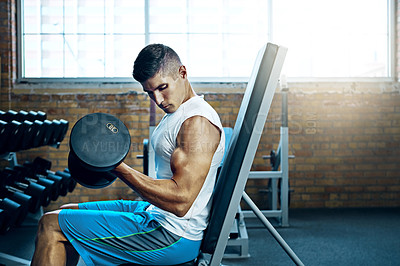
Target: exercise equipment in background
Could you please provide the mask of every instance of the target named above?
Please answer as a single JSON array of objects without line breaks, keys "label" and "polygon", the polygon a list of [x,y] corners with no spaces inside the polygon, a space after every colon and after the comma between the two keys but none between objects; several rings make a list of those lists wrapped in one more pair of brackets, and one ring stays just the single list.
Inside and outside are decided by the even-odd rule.
[{"label": "exercise equipment in background", "polygon": [[61,196],[66,196],[68,192],[73,192],[76,186],[76,181],[72,178],[67,169],[55,172],[51,171],[51,161],[38,157],[31,162],[26,162],[22,165],[13,162],[7,167],[0,171],[0,233],[5,233],[12,228],[21,226],[26,217],[31,213],[33,215],[41,211],[41,208],[48,206],[51,201],[55,201]]},{"label": "exercise equipment in background", "polygon": [[57,149],[67,133],[69,125],[68,121],[61,119],[48,120],[47,114],[41,111],[19,111],[9,110],[6,112],[0,110],[0,160],[5,160],[9,162],[9,165],[0,170],[0,233],[6,233],[14,227],[22,226],[27,216],[34,215],[42,211],[42,207],[48,206],[50,202],[56,200],[61,196],[65,196],[68,192],[72,192],[76,185],[76,181],[71,178],[68,169],[55,172],[51,171],[51,161],[38,157],[31,162],[26,162],[18,165],[16,153],[21,151],[48,145]]},{"label": "exercise equipment in background", "polygon": [[5,112],[0,110],[0,155],[9,152],[15,152],[48,145],[57,146],[62,142],[68,130],[69,122],[63,119],[57,120],[58,119],[47,120],[47,116],[44,112],[38,111],[40,112],[30,111],[31,112],[21,111],[17,112],[12,110]]}]

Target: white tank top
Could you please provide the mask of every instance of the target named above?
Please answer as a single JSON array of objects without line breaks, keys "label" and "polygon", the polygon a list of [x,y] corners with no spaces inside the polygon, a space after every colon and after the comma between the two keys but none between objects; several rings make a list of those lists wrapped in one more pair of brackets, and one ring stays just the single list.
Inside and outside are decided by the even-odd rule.
[{"label": "white tank top", "polygon": [[176,146],[176,139],[182,124],[187,119],[194,116],[201,116],[206,118],[213,124],[219,128],[221,132],[221,137],[219,145],[212,159],[211,166],[203,186],[193,204],[184,217],[179,217],[169,212],[152,205],[147,210],[154,215],[158,222],[165,228],[173,233],[191,240],[201,240],[203,236],[203,232],[207,227],[211,204],[211,198],[215,183],[217,170],[222,160],[225,146],[225,137],[223,128],[219,117],[215,110],[204,100],[202,96],[195,96],[185,102],[173,113],[165,114],[159,124],[154,131],[151,138],[151,143],[155,152],[155,167],[157,179],[169,179],[173,176],[170,166],[170,158]]}]

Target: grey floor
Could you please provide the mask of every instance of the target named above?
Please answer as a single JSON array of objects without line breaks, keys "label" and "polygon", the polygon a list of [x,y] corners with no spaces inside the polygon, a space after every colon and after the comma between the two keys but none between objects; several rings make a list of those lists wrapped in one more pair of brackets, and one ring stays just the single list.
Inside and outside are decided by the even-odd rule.
[{"label": "grey floor", "polygon": [[[277,230],[305,265],[400,265],[400,209],[334,209],[290,210],[290,228],[277,228]],[[223,259],[223,265],[233,266],[252,265],[294,265],[288,256],[258,219],[248,217],[245,221],[249,239],[249,258],[241,259]],[[6,234],[0,236],[0,265],[28,265],[33,253],[36,224],[34,218],[28,218],[22,227],[14,229]],[[81,261],[79,265],[85,264]]]}]

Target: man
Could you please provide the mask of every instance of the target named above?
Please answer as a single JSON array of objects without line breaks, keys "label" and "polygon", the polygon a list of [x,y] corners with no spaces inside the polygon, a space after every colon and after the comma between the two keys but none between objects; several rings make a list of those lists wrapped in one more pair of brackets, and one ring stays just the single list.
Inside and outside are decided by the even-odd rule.
[{"label": "man", "polygon": [[130,262],[145,265],[169,265],[178,264],[193,260],[197,257],[204,230],[207,225],[217,169],[223,157],[225,137],[219,117],[212,107],[194,92],[188,79],[186,67],[181,62],[177,54],[170,48],[161,44],[154,44],[146,47],[140,52],[134,64],[133,76],[141,85],[155,103],[166,113],[153,133],[151,142],[155,151],[155,159],[157,179],[153,179],[121,163],[114,171],[125,183],[139,194],[145,201],[107,201],[63,205],[60,210],[47,213],[40,219],[32,265],[51,265],[76,264],[80,255],[87,265],[116,265]]}]

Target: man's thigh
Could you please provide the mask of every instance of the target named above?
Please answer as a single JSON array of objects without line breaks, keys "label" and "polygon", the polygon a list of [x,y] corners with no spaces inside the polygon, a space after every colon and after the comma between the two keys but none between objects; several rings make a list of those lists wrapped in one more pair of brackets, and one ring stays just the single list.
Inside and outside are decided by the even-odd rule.
[{"label": "man's thigh", "polygon": [[171,260],[172,264],[177,264],[174,260],[180,256],[183,249],[179,246],[183,244],[193,250],[194,254],[190,254],[189,260],[196,257],[196,250],[199,246],[188,244],[182,238],[167,231],[148,213],[143,209],[147,207],[143,204],[138,204],[142,206],[137,208],[135,212],[99,211],[97,210],[76,210],[70,209],[62,210],[59,214],[59,223],[62,230],[70,242],[81,256],[87,265],[116,265],[128,262],[157,265],[162,260]]},{"label": "man's thigh", "polygon": [[105,210],[109,211],[126,212],[140,212],[145,211],[150,204],[150,203],[143,201],[120,200],[111,200],[109,201],[100,201],[81,203],[78,204],[79,209],[86,210]]}]

